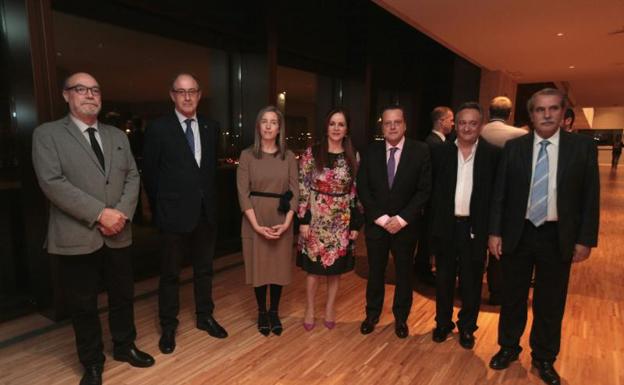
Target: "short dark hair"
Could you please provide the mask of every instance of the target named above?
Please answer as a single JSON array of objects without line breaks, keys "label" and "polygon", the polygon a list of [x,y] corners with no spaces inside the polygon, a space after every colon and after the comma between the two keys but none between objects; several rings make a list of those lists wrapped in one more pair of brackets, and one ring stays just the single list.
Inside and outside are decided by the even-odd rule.
[{"label": "short dark hair", "polygon": [[431,115],[431,120],[434,124],[450,111],[451,115],[453,112],[450,107],[444,106],[437,106],[432,110]]},{"label": "short dark hair", "polygon": [[558,96],[561,100],[560,105],[563,110],[567,107],[567,99],[565,94],[561,91],[555,88],[545,88],[536,92],[528,99],[527,104],[527,109],[530,114],[533,111],[535,100],[538,96],[542,96],[546,95],[551,96]]},{"label": "short dark hair", "polygon": [[184,76],[188,76],[192,78],[197,84],[199,89],[201,89],[200,83],[197,77],[193,73],[187,72],[180,72],[176,74],[175,74],[172,79],[171,82],[171,90],[175,89],[174,88],[175,83],[179,77]]},{"label": "short dark hair", "polygon": [[469,101],[464,103],[460,105],[455,114],[456,121],[459,113],[464,110],[470,109],[478,111],[480,118],[481,122],[483,118],[483,116],[482,109],[478,103],[473,101]]},{"label": "short dark hair", "polygon": [[572,120],[571,124],[573,124],[575,120],[575,113],[573,109],[568,107],[565,111],[564,115],[564,119],[566,119],[571,118]]},{"label": "short dark hair", "polygon": [[512,108],[512,104],[510,99],[504,96],[497,96],[491,100],[489,108],[489,112],[490,118],[507,120],[511,113]]},{"label": "short dark hair", "polygon": [[391,110],[400,110],[402,113],[405,120],[405,109],[400,104],[396,103],[393,103],[382,106],[379,116],[381,119],[383,115],[386,111]]}]

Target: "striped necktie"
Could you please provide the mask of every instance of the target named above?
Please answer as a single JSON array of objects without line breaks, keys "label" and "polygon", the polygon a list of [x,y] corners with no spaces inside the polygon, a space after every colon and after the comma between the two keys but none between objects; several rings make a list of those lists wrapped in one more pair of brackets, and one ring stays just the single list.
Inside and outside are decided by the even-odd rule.
[{"label": "striped necktie", "polygon": [[528,218],[537,228],[546,221],[548,209],[548,184],[549,164],[547,146],[551,143],[547,140],[543,140],[539,143],[541,147],[540,147],[532,178],[531,195]]}]

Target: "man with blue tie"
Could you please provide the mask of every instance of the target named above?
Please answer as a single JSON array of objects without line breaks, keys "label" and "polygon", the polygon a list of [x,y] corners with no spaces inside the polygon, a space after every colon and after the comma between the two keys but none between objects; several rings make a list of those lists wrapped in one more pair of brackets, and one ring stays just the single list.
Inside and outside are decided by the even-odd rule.
[{"label": "man with blue tie", "polygon": [[532,364],[538,371],[540,378],[547,384],[560,384],[560,378],[553,365],[560,348],[561,330],[571,264],[588,259],[592,247],[597,245],[599,214],[599,179],[596,147],[591,138],[566,132],[560,128],[566,106],[565,97],[559,90],[548,88],[537,92],[530,98],[527,104],[534,132],[530,134],[508,141],[504,149],[498,172],[491,211],[489,247],[491,254],[501,259],[503,274],[502,307],[500,316],[498,341],[501,348],[490,362],[490,367],[498,370],[507,368],[513,360],[517,360],[521,349],[519,342],[527,321],[527,302],[532,274],[535,268],[535,282],[533,294],[533,321],[530,338]]},{"label": "man with blue tie", "polygon": [[370,334],[378,323],[383,304],[385,291],[384,280],[389,253],[393,254],[396,270],[396,282],[393,305],[393,312],[395,320],[395,333],[400,338],[406,338],[409,333],[407,322],[412,303],[412,285],[413,259],[418,233],[417,224],[431,192],[431,167],[429,151],[427,145],[405,137],[406,127],[403,108],[394,104],[382,110],[382,131],[386,140],[372,143],[362,157],[357,178],[359,197],[365,209],[366,226],[365,230],[369,269],[369,273],[366,294],[366,317],[360,328],[361,334]]},{"label": "man with blue tie", "polygon": [[187,256],[193,265],[194,296],[196,308],[196,326],[215,338],[225,338],[228,334],[213,317],[214,304],[212,298],[213,259],[216,237],[216,193],[215,182],[218,136],[219,130],[218,123],[196,114],[202,90],[195,76],[182,72],[174,78],[170,92],[170,96],[175,106],[174,111],[150,123],[146,130],[144,148],[143,173],[154,221],[161,231],[163,240],[163,250],[159,288],[159,315],[162,332],[158,347],[165,354],[173,353],[176,345],[175,336],[178,323],[180,259]]}]

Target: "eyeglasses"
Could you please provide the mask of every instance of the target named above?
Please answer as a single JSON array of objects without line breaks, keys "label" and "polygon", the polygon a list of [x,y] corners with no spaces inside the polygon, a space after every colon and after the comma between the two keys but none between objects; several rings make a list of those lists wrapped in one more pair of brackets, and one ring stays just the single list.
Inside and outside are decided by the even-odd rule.
[{"label": "eyeglasses", "polygon": [[404,122],[403,120],[396,120],[394,121],[384,121],[382,124],[383,127],[386,128],[396,127],[400,127]]},{"label": "eyeglasses", "polygon": [[68,91],[72,90],[76,92],[77,94],[81,95],[85,95],[90,91],[93,96],[100,96],[101,94],[101,89],[97,86],[92,87],[88,87],[79,84],[79,85],[72,86],[70,87],[66,87],[65,90]]},{"label": "eyeglasses", "polygon": [[176,94],[178,96],[184,97],[185,96],[196,97],[201,91],[198,89],[173,89],[172,92]]}]

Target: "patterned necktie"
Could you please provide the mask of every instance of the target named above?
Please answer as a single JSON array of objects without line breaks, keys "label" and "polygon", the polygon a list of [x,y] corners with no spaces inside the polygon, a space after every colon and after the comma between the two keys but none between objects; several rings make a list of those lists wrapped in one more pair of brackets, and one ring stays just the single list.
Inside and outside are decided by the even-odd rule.
[{"label": "patterned necktie", "polygon": [[395,154],[398,149],[397,147],[394,147],[390,148],[390,154],[388,159],[387,166],[388,184],[391,189],[394,181],[396,165]]},{"label": "patterned necktie", "polygon": [[548,159],[547,146],[551,143],[547,140],[543,140],[539,143],[541,147],[540,147],[533,174],[533,178],[531,190],[531,195],[528,218],[537,228],[546,221],[548,209],[548,187],[549,161]]},{"label": "patterned necktie", "polygon": [[195,154],[195,148],[193,131],[191,125],[191,124],[194,119],[186,119],[184,121],[186,125],[185,134],[187,141],[193,155]]},{"label": "patterned necktie", "polygon": [[93,127],[88,127],[87,130],[88,133],[91,146],[103,170],[105,169],[105,167],[104,156],[101,148],[95,136],[95,131],[97,130]]}]

